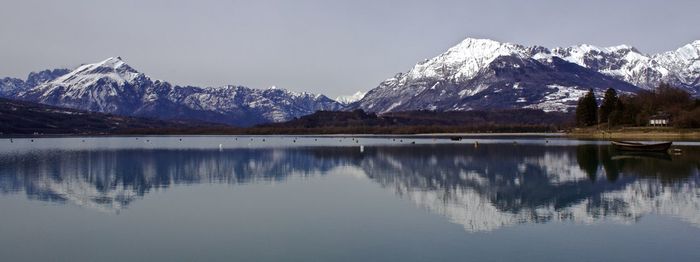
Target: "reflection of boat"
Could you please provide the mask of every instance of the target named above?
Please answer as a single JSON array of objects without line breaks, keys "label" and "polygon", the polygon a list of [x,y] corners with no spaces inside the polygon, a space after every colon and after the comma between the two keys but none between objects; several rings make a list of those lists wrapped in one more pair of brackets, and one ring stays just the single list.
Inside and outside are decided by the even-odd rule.
[{"label": "reflection of boat", "polygon": [[461,141],[462,139],[462,137],[458,136],[457,136],[450,137],[450,140],[455,141]]},{"label": "reflection of boat", "polygon": [[615,149],[623,151],[634,151],[657,152],[663,152],[667,151],[672,144],[672,142],[668,142],[648,144],[633,142],[613,141],[611,142]]},{"label": "reflection of boat", "polygon": [[612,160],[629,160],[627,159],[636,160],[642,160],[646,159],[655,160],[662,160],[671,161],[672,159],[670,155],[666,152],[646,151],[641,151],[637,152],[631,151],[625,151],[617,154],[611,157]]}]

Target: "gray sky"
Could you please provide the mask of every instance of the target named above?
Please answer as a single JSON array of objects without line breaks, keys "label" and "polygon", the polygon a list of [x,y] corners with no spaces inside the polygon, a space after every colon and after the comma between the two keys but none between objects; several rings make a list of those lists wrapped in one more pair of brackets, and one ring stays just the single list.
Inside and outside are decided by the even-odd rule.
[{"label": "gray sky", "polygon": [[273,85],[295,91],[306,91],[325,94],[331,97],[376,87],[382,80],[409,69],[418,61],[435,56],[466,37],[488,38],[527,45],[566,46],[583,43],[605,46],[626,43],[648,53],[671,50],[700,38],[698,19],[699,1],[650,1],[646,0],[628,1],[595,0],[579,1],[556,0],[470,1],[305,1],[301,0],[197,1],[172,0],[166,1],[123,0],[117,1],[74,1],[0,0],[0,76],[25,77],[29,72],[50,68],[69,67],[99,61],[111,56],[120,56],[134,68],[155,78],[178,84],[205,86],[236,84],[257,88],[266,88]]}]

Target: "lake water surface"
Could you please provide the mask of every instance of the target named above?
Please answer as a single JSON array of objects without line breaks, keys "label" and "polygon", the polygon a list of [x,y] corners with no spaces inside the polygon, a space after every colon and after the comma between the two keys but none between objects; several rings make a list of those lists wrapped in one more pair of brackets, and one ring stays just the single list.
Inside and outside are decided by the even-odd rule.
[{"label": "lake water surface", "polygon": [[444,139],[400,137],[324,137],[174,136],[168,137],[43,138],[0,139],[0,261],[700,261],[700,144],[692,142],[673,144],[684,152],[680,155],[654,154],[623,154],[613,151],[606,142],[570,140],[557,137],[476,137],[456,142]]}]

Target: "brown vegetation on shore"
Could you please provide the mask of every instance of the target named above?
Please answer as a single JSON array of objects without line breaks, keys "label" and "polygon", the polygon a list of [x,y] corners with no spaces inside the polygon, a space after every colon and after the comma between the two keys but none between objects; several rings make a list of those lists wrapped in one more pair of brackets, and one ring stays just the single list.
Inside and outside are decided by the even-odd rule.
[{"label": "brown vegetation on shore", "polygon": [[700,129],[688,129],[668,127],[629,127],[613,129],[599,128],[591,127],[589,128],[577,128],[566,134],[567,137],[582,139],[618,140],[700,140]]}]

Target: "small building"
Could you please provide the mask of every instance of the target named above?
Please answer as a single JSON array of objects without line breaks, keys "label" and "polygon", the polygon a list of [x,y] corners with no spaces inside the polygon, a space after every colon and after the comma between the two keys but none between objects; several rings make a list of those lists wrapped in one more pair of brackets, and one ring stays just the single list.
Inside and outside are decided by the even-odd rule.
[{"label": "small building", "polygon": [[657,114],[650,117],[649,120],[649,124],[650,126],[659,127],[664,127],[669,125],[670,123],[670,115],[664,112],[658,112]]}]

